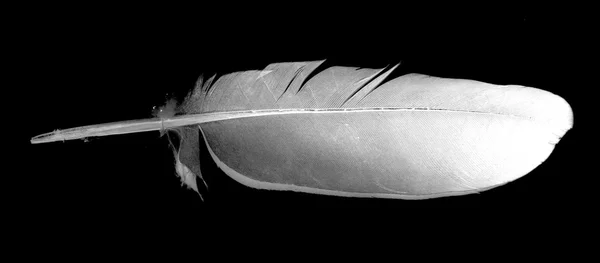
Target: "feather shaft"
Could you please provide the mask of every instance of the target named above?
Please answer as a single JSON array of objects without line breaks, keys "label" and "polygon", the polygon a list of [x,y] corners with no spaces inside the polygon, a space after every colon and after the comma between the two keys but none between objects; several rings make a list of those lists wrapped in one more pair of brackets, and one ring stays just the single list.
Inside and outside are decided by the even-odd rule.
[{"label": "feather shaft", "polygon": [[371,107],[369,108],[338,108],[320,109],[316,108],[312,109],[273,109],[221,112],[196,114],[185,115],[166,119],[148,119],[132,120],[117,122],[77,127],[41,134],[36,136],[31,139],[32,144],[81,139],[89,137],[96,137],[154,131],[210,122],[232,119],[266,116],[292,114],[318,114],[352,112],[367,112],[406,111],[435,111],[458,112],[468,112],[476,114],[485,114],[502,115],[519,118],[527,118],[522,116],[487,112],[457,110],[418,108],[378,107]]}]

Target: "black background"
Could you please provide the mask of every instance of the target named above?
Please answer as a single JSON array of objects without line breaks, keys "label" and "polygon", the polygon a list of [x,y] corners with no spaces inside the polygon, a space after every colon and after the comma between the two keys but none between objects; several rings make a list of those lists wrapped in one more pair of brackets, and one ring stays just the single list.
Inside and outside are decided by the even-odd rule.
[{"label": "black background", "polygon": [[[28,95],[21,102],[38,117],[27,131],[28,138],[58,129],[116,121],[151,117],[152,107],[163,103],[167,94],[181,98],[193,87],[199,76],[263,68],[271,62],[326,60],[329,65],[379,68],[402,63],[390,78],[412,72],[444,77],[473,79],[496,84],[516,84],[548,90],[564,98],[573,105],[575,93],[564,73],[577,56],[573,43],[577,33],[559,18],[516,8],[498,15],[479,12],[436,14],[408,8],[379,6],[366,9],[360,6],[327,8],[314,6],[304,9],[287,8],[265,11],[263,6],[205,6],[189,10],[185,14],[158,6],[83,8],[75,12],[65,10],[40,13],[21,34],[28,39],[22,46],[26,51],[18,67],[30,72],[21,83]],[[207,154],[202,155],[203,176],[209,184],[208,191],[203,190],[204,203],[195,192],[182,187],[174,169],[174,160],[166,138],[152,132],[28,146],[23,156],[27,163],[22,193],[36,197],[31,203],[43,218],[65,223],[92,222],[100,224],[135,225],[141,221],[159,223],[165,220],[180,219],[198,224],[224,213],[247,219],[266,211],[270,213],[288,212],[313,215],[349,208],[358,215],[383,216],[402,214],[409,209],[437,211],[446,216],[456,215],[458,207],[483,209],[558,210],[569,208],[577,195],[564,196],[560,194],[574,185],[571,179],[581,175],[571,167],[575,131],[569,131],[548,159],[531,173],[509,184],[478,194],[418,201],[332,197],[290,192],[255,190],[237,183],[219,170]]]}]

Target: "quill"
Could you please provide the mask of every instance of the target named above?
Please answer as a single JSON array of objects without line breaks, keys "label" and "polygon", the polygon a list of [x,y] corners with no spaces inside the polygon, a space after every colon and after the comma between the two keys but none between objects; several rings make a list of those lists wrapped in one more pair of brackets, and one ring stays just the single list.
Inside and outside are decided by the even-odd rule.
[{"label": "quill", "polygon": [[196,87],[178,108],[183,115],[87,126],[44,134],[32,138],[31,143],[37,143],[156,130],[175,130],[182,139],[176,157],[176,170],[186,184],[197,190],[196,177],[201,178],[198,154],[198,143],[205,143],[213,160],[226,174],[244,185],[260,189],[297,191],[317,194],[359,197],[418,199],[467,194],[483,191],[512,181],[530,172],[547,158],[560,138],[572,127],[572,112],[570,106],[560,97],[542,90],[514,85],[500,86],[469,80],[439,78],[417,74],[409,74],[390,80],[386,79],[394,69],[373,69],[342,67],[319,68],[323,61],[272,64],[261,70],[238,72],[199,81]]}]

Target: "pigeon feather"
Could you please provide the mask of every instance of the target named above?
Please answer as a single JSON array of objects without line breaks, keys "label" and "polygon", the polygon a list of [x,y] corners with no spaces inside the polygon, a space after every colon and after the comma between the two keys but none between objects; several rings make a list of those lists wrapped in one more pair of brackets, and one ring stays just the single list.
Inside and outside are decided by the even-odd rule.
[{"label": "pigeon feather", "polygon": [[197,142],[204,141],[213,160],[228,176],[249,187],[272,190],[286,190],[335,196],[420,199],[475,193],[499,186],[524,176],[546,160],[562,136],[572,127],[573,117],[569,104],[559,96],[539,89],[515,85],[496,85],[470,80],[441,78],[417,74],[409,74],[388,80],[393,69],[372,69],[348,67],[321,68],[323,61],[270,64],[263,70],[237,72],[200,82],[178,109],[183,115],[166,118],[130,121],[82,127],[40,135],[33,138],[32,143],[165,129],[177,130],[180,135],[181,146],[176,154],[177,170],[187,184],[197,190],[195,178],[201,177]]}]

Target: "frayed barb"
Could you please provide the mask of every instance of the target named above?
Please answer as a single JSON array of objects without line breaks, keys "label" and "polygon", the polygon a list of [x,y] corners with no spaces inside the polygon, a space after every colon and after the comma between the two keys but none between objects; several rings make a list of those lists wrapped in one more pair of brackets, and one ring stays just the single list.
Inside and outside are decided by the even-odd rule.
[{"label": "frayed barb", "polygon": [[[198,188],[196,177],[200,178],[206,190],[208,186],[201,174],[199,165],[199,158],[197,159],[195,158],[189,161],[189,156],[190,154],[194,155],[194,151],[190,152],[189,146],[187,145],[188,141],[198,141],[192,137],[194,136],[189,136],[189,130],[187,133],[184,126],[180,128],[169,129],[177,134],[180,139],[179,143],[179,147],[175,147],[175,146],[167,132],[168,139],[174,155],[175,161],[175,168],[177,175],[181,178],[182,185],[186,185],[187,187],[192,189],[198,193],[202,201],[204,201],[203,197],[201,193]],[[180,160],[180,156],[187,156],[187,164],[191,161],[193,165],[197,165],[196,169],[191,169],[187,166]],[[195,152],[196,154],[199,152]]]},{"label": "frayed barb", "polygon": [[175,155],[176,161],[176,172],[179,177],[180,177],[182,184],[183,185],[187,185],[187,187],[192,189],[196,191],[199,195],[202,201],[204,201],[202,195],[198,189],[196,180],[196,176],[198,176],[204,184],[206,188],[207,186],[205,182],[202,178],[201,176],[195,174],[186,166],[182,163],[181,163],[177,154]]}]

